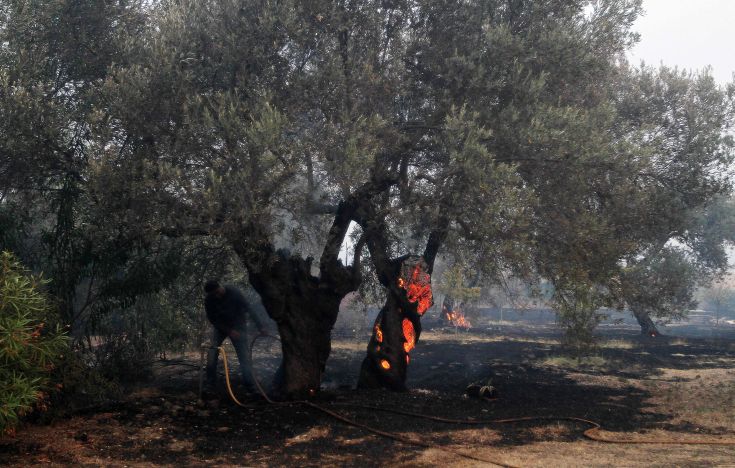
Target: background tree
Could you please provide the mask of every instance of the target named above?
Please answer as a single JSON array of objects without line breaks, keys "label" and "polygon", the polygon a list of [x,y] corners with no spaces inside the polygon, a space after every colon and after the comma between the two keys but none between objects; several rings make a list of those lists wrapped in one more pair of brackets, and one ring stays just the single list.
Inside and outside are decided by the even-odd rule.
[{"label": "background tree", "polygon": [[644,237],[633,252],[623,258],[622,291],[624,299],[639,322],[644,335],[660,334],[649,316],[679,318],[693,305],[693,294],[696,288],[723,274],[727,268],[726,246],[734,241],[732,201],[722,196],[729,193],[733,143],[731,133],[735,111],[733,104],[733,85],[723,89],[716,85],[708,70],[694,74],[663,67],[657,70],[644,66],[624,76],[618,99],[621,119],[615,130],[623,137],[635,139],[640,146],[640,157],[649,167],[636,174],[636,183],[641,190],[640,207],[630,212],[636,217],[629,220]]},{"label": "background tree", "polygon": [[684,236],[672,236],[664,246],[654,244],[636,258],[628,261],[622,272],[621,291],[627,305],[639,323],[643,335],[652,336],[661,335],[652,318],[667,320],[683,318],[697,305],[697,288],[708,288],[713,282],[717,284],[728,269],[728,259],[725,247],[733,241],[733,200],[719,198],[710,202],[706,208],[697,212],[690,212],[689,222],[683,228]]},{"label": "background tree", "polygon": [[[468,281],[465,276],[465,269],[460,263],[457,263],[445,269],[437,286],[436,291],[444,295],[441,305],[441,317],[451,324],[458,319],[463,319],[467,318],[466,323],[467,329],[471,324],[471,320],[478,318],[466,312],[471,306],[471,302],[475,302],[481,297],[480,275],[476,274],[472,279]],[[456,317],[452,314],[457,313]]]},{"label": "background tree", "polygon": [[87,166],[90,155],[90,121],[97,111],[99,82],[120,52],[120,37],[135,33],[142,23],[139,4],[127,2],[55,2],[42,0],[2,1],[0,21],[0,133],[0,197],[3,211],[17,220],[15,225],[4,225],[4,236],[15,236],[14,245],[31,268],[46,271],[50,281],[50,292],[58,302],[62,319],[73,326],[73,331],[79,330],[77,316],[80,310],[78,297],[96,262],[100,264],[105,252],[128,250],[113,240],[104,246],[95,243],[88,227],[102,224],[90,210],[86,197]]},{"label": "background tree", "polygon": [[684,317],[695,305],[694,294],[698,281],[702,279],[694,265],[680,249],[664,248],[652,257],[645,258],[624,270],[622,289],[628,306],[641,327],[641,331],[643,335],[654,337],[661,334],[652,319],[654,317],[673,319]]},{"label": "background tree", "polygon": [[714,282],[705,289],[701,290],[699,295],[704,306],[709,310],[714,312],[715,318],[715,326],[719,326],[720,319],[726,316],[733,318],[735,308],[735,290],[733,287],[733,281],[732,276],[727,276]]}]

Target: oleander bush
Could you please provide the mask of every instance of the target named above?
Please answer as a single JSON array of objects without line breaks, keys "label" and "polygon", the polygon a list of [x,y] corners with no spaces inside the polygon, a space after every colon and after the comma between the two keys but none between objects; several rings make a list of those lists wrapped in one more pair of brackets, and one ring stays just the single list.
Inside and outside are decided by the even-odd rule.
[{"label": "oleander bush", "polygon": [[41,289],[42,279],[29,273],[10,252],[2,251],[0,257],[0,433],[12,433],[22,417],[35,410],[43,412],[48,409],[49,394],[60,384],[53,382],[51,376],[56,364],[68,351],[68,340],[58,324],[56,314],[50,302]]}]

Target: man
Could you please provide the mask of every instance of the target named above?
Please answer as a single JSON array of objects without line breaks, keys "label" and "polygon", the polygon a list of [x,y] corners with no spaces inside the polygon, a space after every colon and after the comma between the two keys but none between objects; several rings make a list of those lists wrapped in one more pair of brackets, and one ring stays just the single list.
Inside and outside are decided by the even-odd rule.
[{"label": "man", "polygon": [[229,338],[232,343],[237,355],[246,391],[256,393],[256,386],[252,375],[251,360],[247,339],[246,315],[250,315],[261,334],[265,334],[265,329],[262,322],[249,306],[243,294],[236,288],[232,286],[221,286],[217,280],[210,280],[204,286],[205,296],[205,308],[208,319],[214,327],[206,370],[207,386],[213,388],[217,381],[218,350],[225,338]]}]

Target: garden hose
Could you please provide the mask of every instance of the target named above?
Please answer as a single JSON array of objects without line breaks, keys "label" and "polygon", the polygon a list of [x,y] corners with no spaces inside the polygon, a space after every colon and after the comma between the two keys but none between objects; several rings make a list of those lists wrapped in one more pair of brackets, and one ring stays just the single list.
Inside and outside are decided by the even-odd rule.
[{"label": "garden hose", "polygon": [[[380,436],[384,437],[411,445],[421,446],[427,448],[432,448],[466,458],[507,468],[521,468],[514,465],[499,461],[466,453],[446,447],[414,439],[390,432],[384,431],[358,422],[342,415],[322,406],[306,400],[302,400],[287,402],[277,402],[271,399],[263,389],[257,378],[253,374],[253,380],[263,398],[270,404],[280,406],[307,406],[324,413],[346,424],[357,427]],[[231,398],[238,406],[245,407],[253,407],[244,404],[237,399],[232,389],[226,352],[222,345],[219,348],[222,354],[224,364],[226,387]],[[255,337],[252,342],[250,348],[251,356],[255,343],[259,337],[270,337],[280,341],[278,338],[270,335],[261,334]]]},{"label": "garden hose", "polygon": [[[535,416],[501,419],[475,419],[469,420],[446,418],[407,411],[367,405],[347,404],[342,404],[338,406],[385,412],[452,424],[475,425],[485,425],[515,423],[534,421],[566,421],[586,424],[592,427],[584,431],[583,435],[588,439],[599,442],[615,444],[719,445],[728,446],[735,446],[735,440],[731,439],[706,440],[702,439],[688,440],[678,440],[666,438],[637,440],[616,439],[603,436],[599,432],[603,428],[597,422],[582,418],[566,416]],[[269,404],[281,406],[294,406],[299,405],[311,407],[332,417],[344,423],[390,439],[412,445],[436,449],[466,458],[505,467],[516,468],[508,463],[477,456],[443,446],[407,437],[394,433],[381,430],[355,421],[320,405],[304,400],[285,402],[277,402],[271,399],[263,389],[257,378],[253,374],[253,379],[260,394]],[[223,357],[227,390],[233,402],[242,407],[253,407],[240,402],[233,393],[230,378],[225,348],[220,345],[219,349]],[[280,341],[277,337],[269,335],[258,335],[252,341],[250,347],[251,354],[259,337],[269,337]]]}]

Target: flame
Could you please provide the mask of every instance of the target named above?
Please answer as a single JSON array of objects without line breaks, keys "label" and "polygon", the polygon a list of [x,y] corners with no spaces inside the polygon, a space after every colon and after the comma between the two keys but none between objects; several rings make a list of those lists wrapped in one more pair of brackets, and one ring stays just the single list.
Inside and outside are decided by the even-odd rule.
[{"label": "flame", "polygon": [[398,286],[407,291],[408,302],[417,303],[417,313],[422,316],[433,303],[433,298],[431,288],[431,279],[430,275],[422,271],[420,266],[416,265],[411,275],[410,281],[408,283],[402,278],[398,278]]},{"label": "flame", "polygon": [[387,360],[383,359],[380,362],[381,367],[386,370],[389,370],[391,367],[390,363]]},{"label": "flame", "polygon": [[415,346],[416,336],[414,327],[411,321],[405,318],[404,318],[402,322],[402,328],[405,341],[403,345],[406,353],[409,353]]},{"label": "flame", "polygon": [[446,313],[447,318],[451,324],[457,327],[467,328],[471,328],[471,324],[460,310],[455,310]]},{"label": "flame", "polygon": [[375,325],[375,336],[378,343],[382,343],[383,341],[383,333],[381,328],[380,325]]},{"label": "flame", "polygon": [[410,360],[410,358],[408,354],[406,356],[406,364],[409,364]]}]

